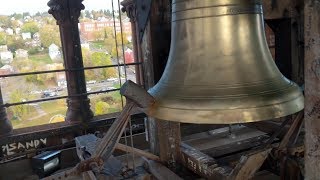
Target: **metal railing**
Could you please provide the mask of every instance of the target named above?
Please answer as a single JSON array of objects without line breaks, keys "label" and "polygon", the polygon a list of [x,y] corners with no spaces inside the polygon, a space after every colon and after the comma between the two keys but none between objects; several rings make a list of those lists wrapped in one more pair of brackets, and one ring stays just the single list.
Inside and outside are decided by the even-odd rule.
[{"label": "metal railing", "polygon": [[[120,83],[120,87],[123,83],[123,78],[121,78],[121,72],[120,68],[124,66],[124,80],[126,81],[128,80],[127,71],[127,67],[132,66],[140,66],[142,67],[142,63],[135,59],[135,63],[126,63],[125,56],[123,33],[123,27],[122,14],[119,14],[120,28],[121,42],[118,42],[117,38],[118,32],[117,33],[115,10],[114,4],[113,0],[112,1],[112,8],[113,28],[115,37],[114,39],[116,47],[116,64],[112,65],[105,65],[88,67],[73,69],[62,69],[42,71],[25,72],[21,73],[16,73],[0,75],[0,78],[5,78],[18,77],[32,75],[48,74],[51,73],[66,72],[86,70],[100,69],[109,68],[117,68],[118,70],[117,81]],[[98,94],[102,93],[115,92],[121,90],[118,88],[115,89],[95,91],[73,95],[67,95],[56,97],[51,97],[39,99],[31,100],[26,100],[18,102],[9,103],[7,102],[1,105],[0,107],[6,107],[6,108],[14,106],[30,104],[34,103],[50,101],[69,98],[70,97],[76,97],[88,95]],[[118,50],[119,45],[121,47],[121,51],[124,63],[120,63],[120,56]],[[123,109],[124,103],[123,98],[121,95],[121,104]],[[118,1],[118,11],[121,12],[120,4],[119,0]],[[139,71],[134,73],[139,74]],[[139,68],[141,70],[144,68]]]}]

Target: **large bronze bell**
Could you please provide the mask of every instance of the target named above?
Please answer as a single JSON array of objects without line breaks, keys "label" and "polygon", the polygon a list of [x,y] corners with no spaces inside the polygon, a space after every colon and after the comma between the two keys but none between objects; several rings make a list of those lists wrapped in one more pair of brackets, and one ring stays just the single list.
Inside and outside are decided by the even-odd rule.
[{"label": "large bronze bell", "polygon": [[160,119],[180,122],[206,124],[226,124],[251,122],[271,119],[288,115],[302,110],[304,106],[304,98],[298,86],[284,77],[277,68],[268,49],[265,36],[262,6],[260,0],[172,0],[172,38],[169,58],[161,80],[149,91],[157,100],[156,105],[150,115]]}]

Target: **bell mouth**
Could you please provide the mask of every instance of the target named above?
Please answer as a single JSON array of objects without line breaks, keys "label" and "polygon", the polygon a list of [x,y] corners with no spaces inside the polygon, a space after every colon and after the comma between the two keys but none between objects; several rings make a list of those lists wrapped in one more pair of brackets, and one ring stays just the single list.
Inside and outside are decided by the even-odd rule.
[{"label": "bell mouth", "polygon": [[[185,95],[182,90],[179,92],[176,87],[166,85],[160,81],[155,87],[149,90],[149,92],[156,100],[155,106],[150,111],[148,115],[159,119],[177,122],[201,124],[230,124],[254,122],[273,119],[286,116],[301,111],[304,107],[304,98],[299,87],[295,83],[288,81],[282,81],[288,83],[282,84],[282,88],[278,88],[273,91],[266,92],[244,94],[232,96],[225,94],[219,97],[217,91],[211,91],[211,95],[204,97],[196,96],[197,92],[193,95]],[[174,94],[171,92],[177,92]]]},{"label": "bell mouth", "polygon": [[[294,99],[277,104],[272,104],[264,106],[258,107],[247,108],[237,109],[207,109],[201,110],[200,108],[194,109],[183,109],[173,108],[162,106],[158,103],[155,104],[155,108],[151,109],[150,116],[163,120],[186,123],[203,124],[232,124],[245,123],[256,122],[265,120],[269,120],[286,116],[303,110],[304,106],[304,96],[300,95]],[[190,102],[181,102],[185,105],[192,103]]]}]

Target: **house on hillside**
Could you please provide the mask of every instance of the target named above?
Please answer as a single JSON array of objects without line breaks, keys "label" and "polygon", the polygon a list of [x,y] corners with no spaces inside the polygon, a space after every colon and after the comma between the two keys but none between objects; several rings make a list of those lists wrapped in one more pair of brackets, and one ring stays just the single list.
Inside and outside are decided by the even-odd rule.
[{"label": "house on hillside", "polygon": [[8,28],[7,27],[6,32],[8,35],[13,35],[14,33],[14,32],[12,28]]},{"label": "house on hillside", "polygon": [[134,55],[133,51],[129,48],[125,51],[125,62],[126,64],[130,63],[134,63]]},{"label": "house on hillside", "polygon": [[58,86],[58,87],[62,87],[67,85],[66,82],[66,77],[65,72],[56,72],[56,82]]},{"label": "house on hillside", "polygon": [[81,48],[90,50],[90,44],[86,42],[87,43],[81,43]]},{"label": "house on hillside", "polygon": [[7,45],[0,45],[0,52],[8,51],[8,49]]},{"label": "house on hillside", "polygon": [[56,62],[61,61],[62,59],[61,53],[58,46],[55,44],[51,44],[48,49],[49,49],[49,55],[52,60]]},{"label": "house on hillside", "polygon": [[29,32],[25,33],[23,33],[21,34],[23,39],[23,40],[30,39],[31,39],[31,33]]},{"label": "house on hillside", "polygon": [[33,36],[32,38],[35,40],[40,40],[40,33],[38,32],[36,32]]},{"label": "house on hillside", "polygon": [[4,66],[0,68],[0,75],[3,75],[10,74],[14,73],[14,68],[10,65],[4,65]]},{"label": "house on hillside", "polygon": [[17,28],[16,27],[15,32],[17,35],[21,33],[21,28]]},{"label": "house on hillside", "polygon": [[0,58],[2,63],[5,64],[10,64],[13,60],[13,56],[12,52],[8,51],[3,51],[5,52],[0,52]]},{"label": "house on hillside", "polygon": [[15,51],[16,57],[16,58],[21,59],[27,59],[28,57],[28,51],[23,49],[19,49]]}]

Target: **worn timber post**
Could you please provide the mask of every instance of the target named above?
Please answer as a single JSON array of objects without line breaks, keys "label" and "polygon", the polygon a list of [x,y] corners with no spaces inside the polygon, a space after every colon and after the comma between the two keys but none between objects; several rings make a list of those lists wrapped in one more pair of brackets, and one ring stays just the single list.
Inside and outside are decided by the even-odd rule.
[{"label": "worn timber post", "polygon": [[86,84],[84,72],[83,67],[83,63],[81,49],[80,38],[78,26],[80,11],[84,9],[84,5],[82,3],[83,0],[50,0],[47,5],[50,7],[49,12],[57,21],[57,25],[59,25],[60,34],[63,52],[64,64],[66,71],[67,86],[68,92],[67,106],[68,106],[66,118],[66,122],[82,122],[90,120],[94,116],[90,108],[90,101],[85,93],[86,93]]},{"label": "worn timber post", "polygon": [[[150,15],[145,27],[138,27],[138,17],[142,15],[136,13],[146,13],[144,12],[139,12],[138,9],[136,0],[126,0],[121,3],[134,25],[132,26],[134,43],[136,43],[136,48],[134,48],[135,54],[143,64],[144,76],[143,80],[145,88],[148,89],[152,87],[160,78],[166,64],[170,48],[171,12],[171,0],[156,1],[152,1]],[[147,121],[147,129],[151,152],[159,155],[161,160],[171,166],[175,166],[175,165],[179,158],[180,152],[180,123],[165,121],[149,117]],[[140,38],[141,31],[144,31],[142,38],[142,41]],[[145,10],[142,6],[141,11]]]},{"label": "worn timber post", "polygon": [[[144,62],[144,73],[145,77],[152,77],[145,80],[145,86],[147,89],[152,87],[160,79],[166,64],[170,49],[171,31],[171,0],[164,0],[162,1],[152,1],[149,19],[145,28],[141,43],[141,52]],[[148,132],[152,152],[159,155],[160,159],[170,167],[174,167],[178,161],[180,156],[180,144],[181,138],[180,127],[180,123],[167,121],[149,117],[148,122]]]},{"label": "worn timber post", "polygon": [[[12,127],[11,121],[7,118],[6,110],[5,107],[1,106],[0,109],[0,136],[9,134],[10,133],[11,133],[13,128]],[[3,100],[2,96],[1,87],[0,88],[0,105],[3,105]]]},{"label": "worn timber post", "polygon": [[320,175],[320,108],[320,0],[305,0],[304,15],[305,51],[305,116],[305,152],[305,179],[310,180],[314,180],[319,179]]}]

